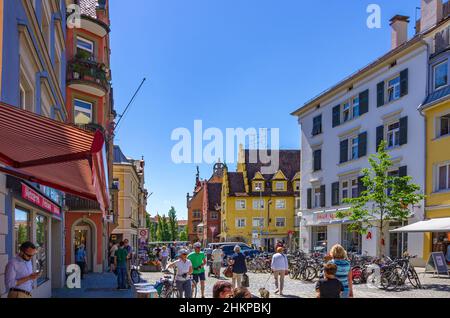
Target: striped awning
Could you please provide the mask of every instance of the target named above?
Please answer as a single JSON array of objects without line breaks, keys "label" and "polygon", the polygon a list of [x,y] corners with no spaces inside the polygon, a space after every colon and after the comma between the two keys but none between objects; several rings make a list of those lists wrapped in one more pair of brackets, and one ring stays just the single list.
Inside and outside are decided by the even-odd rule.
[{"label": "striped awning", "polygon": [[109,197],[107,185],[107,171],[105,167],[105,143],[103,134],[99,131],[92,133],[82,130],[74,126],[66,124],[8,105],[0,103],[0,161],[4,166],[0,165],[0,171],[29,181],[34,182],[87,199],[98,201],[104,214],[109,207]]}]

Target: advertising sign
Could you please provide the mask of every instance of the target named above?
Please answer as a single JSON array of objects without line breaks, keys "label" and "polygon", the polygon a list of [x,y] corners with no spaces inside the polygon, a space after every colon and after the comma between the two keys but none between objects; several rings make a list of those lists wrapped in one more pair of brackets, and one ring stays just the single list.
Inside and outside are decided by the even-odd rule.
[{"label": "advertising sign", "polygon": [[22,183],[22,198],[34,204],[51,213],[59,216],[61,213],[60,207],[49,200],[30,187]]}]

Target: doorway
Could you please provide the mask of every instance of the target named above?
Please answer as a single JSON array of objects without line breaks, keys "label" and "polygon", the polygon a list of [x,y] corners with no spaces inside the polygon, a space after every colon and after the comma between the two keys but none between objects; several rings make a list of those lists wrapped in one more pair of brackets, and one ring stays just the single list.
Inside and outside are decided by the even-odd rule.
[{"label": "doorway", "polygon": [[[408,236],[407,233],[390,233],[389,238],[389,257],[394,258],[401,258],[406,251],[407,253],[408,247],[408,239],[407,241]],[[389,225],[389,230],[393,230],[403,226],[407,225],[407,222],[391,222]]]},{"label": "doorway", "polygon": [[72,250],[75,256],[76,249],[81,243],[85,246],[87,258],[86,271],[91,273],[93,270],[93,262],[94,258],[93,251],[92,228],[89,224],[84,222],[79,222],[74,228],[74,237]]}]

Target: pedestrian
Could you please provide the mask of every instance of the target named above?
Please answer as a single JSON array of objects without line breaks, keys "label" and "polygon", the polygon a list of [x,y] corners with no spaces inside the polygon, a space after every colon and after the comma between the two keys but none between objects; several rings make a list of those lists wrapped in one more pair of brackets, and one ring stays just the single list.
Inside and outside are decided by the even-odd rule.
[{"label": "pedestrian", "polygon": [[167,246],[163,246],[161,251],[160,256],[162,268],[162,270],[165,270],[166,268],[169,257],[169,252],[167,248]]},{"label": "pedestrian", "polygon": [[32,292],[34,281],[40,277],[41,273],[33,273],[32,264],[32,259],[36,253],[36,246],[31,242],[23,242],[19,249],[19,254],[8,262],[5,269],[5,286],[8,293],[8,298],[32,298],[31,292]]},{"label": "pedestrian", "polygon": [[126,248],[125,249],[125,245],[124,241],[121,241],[118,248],[115,253],[115,260],[114,264],[116,269],[117,275],[118,290],[122,290],[127,289],[126,283],[127,279],[127,262],[128,252]]},{"label": "pedestrian", "polygon": [[114,267],[115,259],[115,253],[118,249],[118,245],[116,241],[113,241],[109,251],[110,261],[110,272],[115,272],[115,265]]},{"label": "pedestrian", "polygon": [[283,295],[284,281],[285,275],[289,274],[288,273],[288,261],[286,255],[282,253],[284,251],[283,247],[278,247],[277,249],[277,253],[273,255],[271,263],[271,268],[274,276],[276,289],[275,294],[278,294]]},{"label": "pedestrian", "polygon": [[332,247],[330,251],[330,255],[332,258],[331,262],[337,266],[336,278],[341,282],[344,288],[344,291],[341,298],[353,298],[353,283],[351,267],[350,261],[348,260],[347,253],[341,245],[337,244]]},{"label": "pedestrian", "polygon": [[235,288],[233,292],[233,298],[253,298],[253,296],[249,290],[247,288],[243,287],[238,287],[240,288]]},{"label": "pedestrian", "polygon": [[205,282],[206,278],[205,271],[205,266],[207,262],[206,256],[201,250],[201,244],[202,243],[198,242],[194,244],[194,251],[189,254],[188,258],[191,262],[193,267],[193,280],[198,284],[200,281],[201,293],[201,298],[205,298]]},{"label": "pedestrian", "polygon": [[75,256],[76,264],[80,267],[81,279],[85,278],[84,277],[85,269],[86,271],[87,257],[86,252],[84,244],[80,244],[76,250]]},{"label": "pedestrian", "polygon": [[131,288],[132,283],[131,276],[131,264],[133,257],[133,249],[131,245],[129,245],[129,241],[130,240],[126,239],[122,242],[124,242],[124,248],[127,252],[127,258],[126,265],[127,263],[126,270],[126,274],[127,288]]},{"label": "pedestrian", "polygon": [[214,250],[213,250],[211,254],[212,262],[212,270],[214,274],[217,278],[220,278],[220,273],[223,261],[224,254],[222,249],[217,244]]},{"label": "pedestrian", "polygon": [[227,281],[218,281],[214,284],[213,289],[213,298],[220,298],[222,299],[233,298],[233,291],[231,283]]},{"label": "pedestrian", "polygon": [[319,280],[316,285],[317,298],[340,298],[344,290],[343,284],[336,278],[337,266],[333,263],[329,262],[324,265],[324,278]]},{"label": "pedestrian", "polygon": [[175,260],[175,259],[177,255],[177,243],[178,242],[174,241],[172,246],[170,248],[171,254],[170,256],[172,261]]},{"label": "pedestrian", "polygon": [[154,253],[157,259],[160,260],[161,260],[161,249],[159,245],[157,245],[154,250]]},{"label": "pedestrian", "polygon": [[176,275],[175,277],[176,287],[178,291],[178,298],[192,298],[192,283],[190,277],[193,272],[193,267],[191,261],[187,257],[189,252],[183,248],[180,252],[179,258],[175,261],[169,264],[168,268],[176,267]]},{"label": "pedestrian", "polygon": [[238,288],[242,287],[242,279],[244,274],[247,273],[246,260],[245,256],[243,254],[239,245],[234,246],[234,253],[229,261],[229,265],[231,265],[233,274],[232,281],[233,288]]}]

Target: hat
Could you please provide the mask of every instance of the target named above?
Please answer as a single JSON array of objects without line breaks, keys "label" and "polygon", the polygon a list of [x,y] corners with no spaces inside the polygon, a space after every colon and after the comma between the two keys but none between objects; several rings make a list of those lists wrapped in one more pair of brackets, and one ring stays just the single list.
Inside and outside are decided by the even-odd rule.
[{"label": "hat", "polygon": [[200,242],[196,242],[193,246],[195,247],[193,248],[201,248],[201,243]]},{"label": "hat", "polygon": [[179,251],[180,256],[181,255],[185,255],[189,254],[187,250],[185,249],[183,249]]}]

